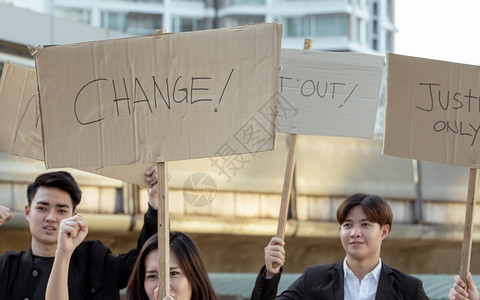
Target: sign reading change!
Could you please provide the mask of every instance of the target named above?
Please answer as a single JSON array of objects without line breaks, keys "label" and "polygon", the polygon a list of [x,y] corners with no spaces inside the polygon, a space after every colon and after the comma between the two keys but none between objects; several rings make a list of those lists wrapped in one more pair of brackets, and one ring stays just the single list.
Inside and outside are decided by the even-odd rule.
[{"label": "sign reading change!", "polygon": [[480,67],[476,66],[397,55],[387,54],[387,95],[386,118],[383,154],[475,168],[480,168]]},{"label": "sign reading change!", "polygon": [[275,114],[270,113],[278,106],[278,78],[280,62],[281,25],[271,23],[202,31],[157,35],[56,46],[37,47],[35,55],[45,146],[45,162],[48,167],[90,167],[179,160],[273,150],[275,141]]}]

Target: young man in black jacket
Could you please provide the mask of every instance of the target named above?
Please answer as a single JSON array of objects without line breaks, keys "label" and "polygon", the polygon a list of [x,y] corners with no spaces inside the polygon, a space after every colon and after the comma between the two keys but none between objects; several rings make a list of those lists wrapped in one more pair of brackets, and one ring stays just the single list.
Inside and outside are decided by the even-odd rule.
[{"label": "young man in black jacket", "polygon": [[[76,214],[75,209],[81,199],[81,191],[75,180],[68,172],[58,171],[43,174],[37,177],[35,181],[28,186],[27,191],[28,203],[25,207],[25,217],[29,223],[32,240],[30,250],[18,252],[8,251],[0,257],[0,300],[8,300],[27,299],[32,300],[45,299],[45,293],[56,250],[59,225],[62,220]],[[127,254],[113,255],[108,247],[100,241],[85,241],[77,248],[72,257],[70,270],[68,278],[69,282],[70,300],[96,299],[101,300],[120,299],[119,291],[126,286],[138,253],[146,240],[157,232],[157,200],[156,167],[147,170],[145,180],[153,186],[149,190],[149,206],[144,218],[144,224],[138,239],[137,248],[130,250]],[[11,218],[4,211],[3,216],[4,221]]]},{"label": "young man in black jacket", "polygon": [[[362,194],[358,193],[351,196],[344,200],[337,210],[337,219],[339,226],[341,243],[346,253],[346,258],[340,262],[326,265],[312,266],[306,268],[303,274],[285,291],[275,299],[292,299],[350,300],[354,299],[367,300],[386,300],[390,299],[421,300],[428,299],[424,291],[420,280],[390,267],[380,259],[380,250],[382,241],[387,237],[392,226],[393,214],[387,202],[379,196]],[[251,298],[255,300],[275,298],[285,257],[284,242],[277,238],[273,238],[265,250],[265,265],[258,276]]]}]

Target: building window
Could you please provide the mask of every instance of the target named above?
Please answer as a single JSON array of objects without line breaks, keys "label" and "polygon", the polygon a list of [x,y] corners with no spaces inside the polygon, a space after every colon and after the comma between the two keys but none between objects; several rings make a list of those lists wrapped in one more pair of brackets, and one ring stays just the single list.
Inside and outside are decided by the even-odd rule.
[{"label": "building window", "polygon": [[113,30],[124,32],[126,32],[126,14],[122,13],[107,12],[103,12],[102,17],[101,24],[103,28],[107,28]]},{"label": "building window", "polygon": [[361,8],[365,8],[367,6],[366,1],[367,0],[357,0],[357,7]]},{"label": "building window", "polygon": [[354,18],[356,19],[356,23],[355,34],[354,40],[361,44],[366,44],[367,36],[367,32],[366,27],[367,29],[367,25],[366,21],[361,18]]},{"label": "building window", "polygon": [[266,1],[267,0],[226,0],[225,5],[226,6],[247,5],[265,5]]},{"label": "building window", "polygon": [[309,35],[315,37],[321,37],[334,36],[347,35],[348,29],[348,15],[344,14],[334,14],[330,15],[313,16],[309,17],[310,32]]},{"label": "building window", "polygon": [[[154,3],[159,4],[163,3],[163,0],[113,0],[116,2],[122,2],[143,3]],[[112,0],[99,0],[101,1],[105,1],[112,2]]]},{"label": "building window", "polygon": [[381,4],[382,14],[384,16],[389,20],[393,20],[393,11],[392,0],[382,0]]},{"label": "building window", "polygon": [[220,21],[219,27],[230,27],[239,25],[254,24],[265,22],[265,18],[262,14],[262,16],[231,16],[223,18]]},{"label": "building window", "polygon": [[283,24],[283,29],[284,37],[306,37],[304,36],[321,37],[336,36],[347,35],[348,23],[348,16],[345,14],[334,14],[330,15],[325,15],[302,17],[278,18],[279,23]]},{"label": "building window", "polygon": [[162,15],[158,15],[137,13],[126,13],[104,12],[102,15],[102,27],[106,27],[110,29],[125,32],[132,35],[144,35],[153,34],[156,29],[163,28],[163,21]]},{"label": "building window", "polygon": [[194,31],[207,29],[206,27],[206,23],[205,19],[194,19],[188,18],[174,17],[172,20],[172,24],[173,32],[181,32]]},{"label": "building window", "polygon": [[54,17],[56,17],[82,23],[89,24],[91,20],[91,14],[90,10],[82,9],[59,8],[58,8],[54,8],[53,13]]},{"label": "building window", "polygon": [[302,37],[306,35],[305,24],[305,19],[303,18],[284,18],[279,20],[280,21],[278,22],[283,24],[283,35],[286,37]]},{"label": "building window", "polygon": [[127,17],[126,22],[126,32],[133,35],[146,35],[154,33],[155,29],[163,28],[163,19],[161,15],[146,14],[138,13],[129,13],[125,16]]}]

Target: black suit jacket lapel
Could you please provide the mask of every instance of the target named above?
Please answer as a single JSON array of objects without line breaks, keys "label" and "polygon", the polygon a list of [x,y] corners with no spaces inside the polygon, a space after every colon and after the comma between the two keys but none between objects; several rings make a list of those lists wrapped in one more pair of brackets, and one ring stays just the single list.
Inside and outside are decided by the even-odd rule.
[{"label": "black suit jacket lapel", "polygon": [[334,298],[332,299],[339,300],[343,300],[344,298],[344,276],[343,265],[343,261],[341,262],[336,264],[334,269],[331,272],[331,273],[334,289],[333,288]]},{"label": "black suit jacket lapel", "polygon": [[382,262],[382,266],[378,284],[375,300],[382,300],[389,299],[392,292],[393,277],[391,276],[392,270],[388,265]]}]

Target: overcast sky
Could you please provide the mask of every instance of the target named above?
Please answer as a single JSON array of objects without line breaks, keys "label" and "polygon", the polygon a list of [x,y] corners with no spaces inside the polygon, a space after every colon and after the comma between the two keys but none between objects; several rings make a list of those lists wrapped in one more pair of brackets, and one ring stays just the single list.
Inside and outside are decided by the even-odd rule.
[{"label": "overcast sky", "polygon": [[407,55],[462,63],[480,65],[480,0],[395,0],[396,17],[395,22],[398,29],[395,40],[395,53]]}]

